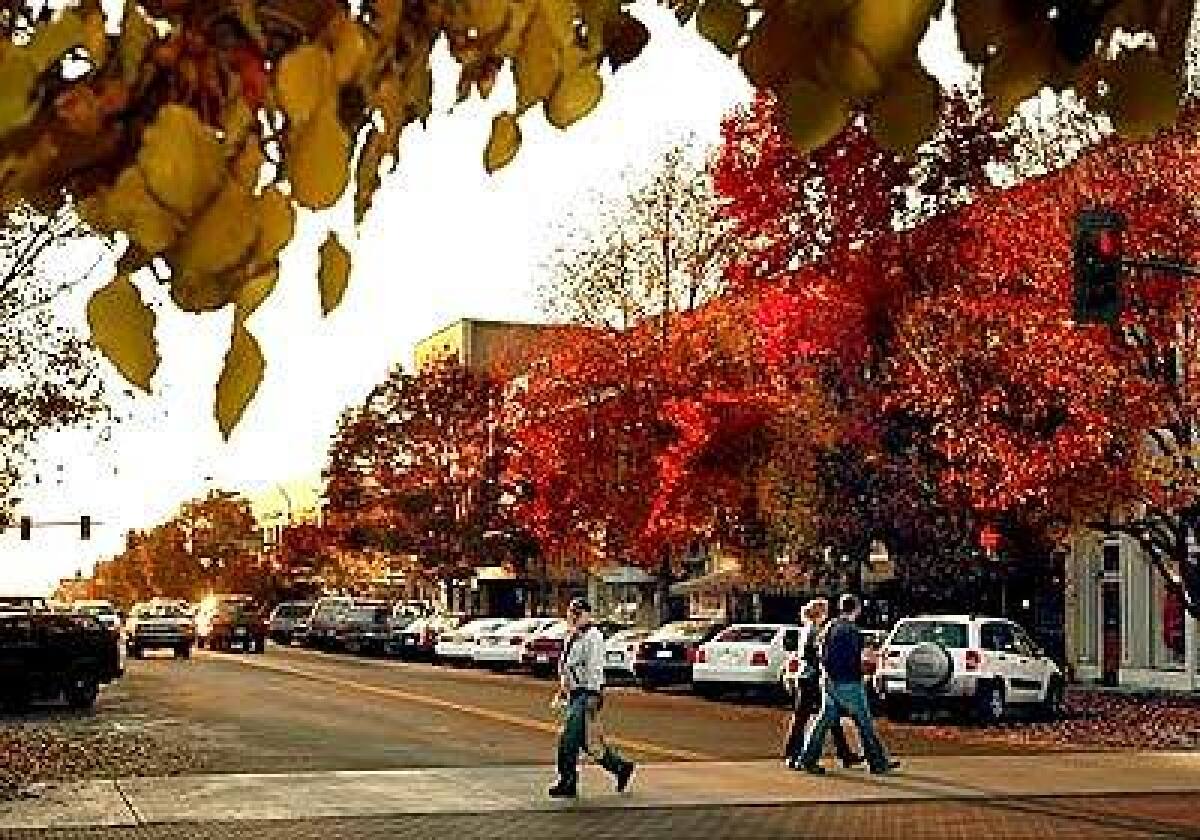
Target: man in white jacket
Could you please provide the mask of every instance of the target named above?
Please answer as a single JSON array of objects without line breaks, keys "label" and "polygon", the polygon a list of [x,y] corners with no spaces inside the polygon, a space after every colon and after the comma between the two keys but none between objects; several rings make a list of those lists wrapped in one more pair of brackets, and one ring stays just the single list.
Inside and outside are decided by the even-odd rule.
[{"label": "man in white jacket", "polygon": [[559,696],[565,703],[566,709],[558,749],[558,781],[549,791],[550,797],[575,797],[577,793],[578,775],[577,763],[579,751],[587,750],[603,768],[614,775],[618,792],[624,792],[634,771],[634,765],[604,743],[600,756],[588,749],[588,727],[596,725],[598,715],[603,704],[605,642],[602,633],[591,623],[591,607],[583,598],[576,598],[569,604],[567,618],[570,628],[559,664],[560,683]]}]

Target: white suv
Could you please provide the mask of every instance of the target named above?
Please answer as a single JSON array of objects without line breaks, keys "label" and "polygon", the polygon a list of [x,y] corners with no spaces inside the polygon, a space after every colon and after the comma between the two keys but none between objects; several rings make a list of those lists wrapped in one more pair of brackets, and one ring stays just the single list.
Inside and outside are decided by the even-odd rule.
[{"label": "white suv", "polygon": [[914,707],[950,707],[988,723],[1003,719],[1011,706],[1033,706],[1049,716],[1058,716],[1062,710],[1066,679],[1057,664],[1040,650],[1019,626],[1006,619],[964,615],[941,615],[902,619],[884,641],[876,674],[876,687],[889,718],[906,720]]}]

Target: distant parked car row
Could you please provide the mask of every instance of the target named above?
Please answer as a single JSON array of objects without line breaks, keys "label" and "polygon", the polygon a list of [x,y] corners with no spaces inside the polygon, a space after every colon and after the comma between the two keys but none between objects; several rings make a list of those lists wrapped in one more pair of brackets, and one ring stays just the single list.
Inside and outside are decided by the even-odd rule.
[{"label": "distant parked car row", "polygon": [[[896,720],[907,720],[916,710],[948,708],[982,722],[999,722],[1016,706],[1053,716],[1061,713],[1065,689],[1063,670],[1032,642],[1023,629],[1007,619],[948,615],[901,619],[890,631],[864,630],[863,675],[873,705]],[[322,649],[375,654],[500,670],[523,669],[542,677],[556,672],[567,632],[566,622],[553,618],[508,619],[439,614],[422,616],[384,603],[324,598],[308,606],[310,616],[295,618],[291,640]],[[633,680],[646,690],[688,684],[700,696],[715,698],[731,691],[754,692],[780,698],[793,696],[802,666],[800,659],[805,630],[796,624],[770,623],[723,624],[704,620],[674,621],[655,630],[608,622],[597,623],[606,638],[606,669],[612,677]],[[274,619],[303,612],[300,605],[280,605]]]}]

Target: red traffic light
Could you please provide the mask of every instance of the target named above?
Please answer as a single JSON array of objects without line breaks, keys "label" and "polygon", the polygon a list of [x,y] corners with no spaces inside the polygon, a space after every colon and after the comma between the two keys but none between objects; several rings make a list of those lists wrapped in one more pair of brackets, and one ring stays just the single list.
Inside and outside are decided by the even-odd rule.
[{"label": "red traffic light", "polygon": [[1096,244],[1097,253],[1103,258],[1108,259],[1118,258],[1121,254],[1121,236],[1119,231],[1110,229],[1105,229],[1098,232]]},{"label": "red traffic light", "polygon": [[979,542],[984,549],[990,553],[995,551],[998,547],[1000,542],[1000,534],[993,526],[987,525],[980,531]]}]

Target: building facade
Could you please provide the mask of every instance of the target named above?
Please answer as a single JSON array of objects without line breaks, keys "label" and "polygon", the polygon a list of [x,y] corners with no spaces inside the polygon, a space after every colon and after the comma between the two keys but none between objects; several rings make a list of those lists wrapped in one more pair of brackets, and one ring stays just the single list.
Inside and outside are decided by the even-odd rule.
[{"label": "building facade", "polygon": [[1091,532],[1078,534],[1072,542],[1066,575],[1067,658],[1077,680],[1116,686],[1177,691],[1200,691],[1200,622],[1188,615],[1180,598],[1169,592],[1159,572],[1147,560],[1134,540]]},{"label": "building facade", "polygon": [[413,353],[414,370],[419,371],[434,363],[454,359],[473,373],[489,373],[499,370],[512,372],[523,368],[530,349],[547,330],[553,329],[553,325],[473,319],[461,319],[440,329],[415,345]]}]

